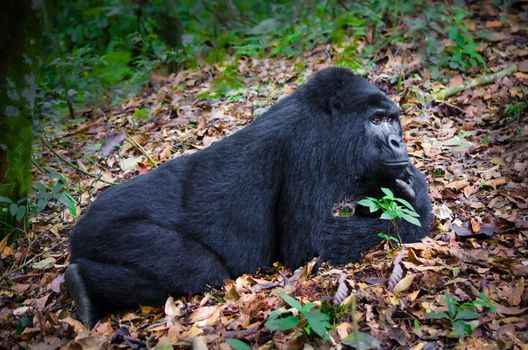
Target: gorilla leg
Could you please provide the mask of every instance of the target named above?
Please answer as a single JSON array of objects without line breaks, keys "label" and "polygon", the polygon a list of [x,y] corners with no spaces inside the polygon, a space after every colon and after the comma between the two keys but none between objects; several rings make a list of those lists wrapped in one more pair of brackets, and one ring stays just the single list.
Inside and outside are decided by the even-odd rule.
[{"label": "gorilla leg", "polygon": [[153,225],[139,224],[123,230],[127,235],[115,235],[107,238],[113,241],[111,245],[99,247],[107,252],[85,251],[75,246],[75,235],[73,235],[72,254],[72,263],[68,268],[65,275],[66,285],[76,303],[78,317],[84,322],[91,326],[102,317],[112,312],[143,304],[157,305],[162,304],[169,295],[182,295],[201,292],[209,284],[218,285],[230,277],[219,257],[198,241],[183,236],[173,231]]}]

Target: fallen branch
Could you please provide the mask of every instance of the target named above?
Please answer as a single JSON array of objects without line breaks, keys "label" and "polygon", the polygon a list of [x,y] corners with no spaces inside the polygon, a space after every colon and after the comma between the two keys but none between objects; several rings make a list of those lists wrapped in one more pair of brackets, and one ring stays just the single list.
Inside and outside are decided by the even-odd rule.
[{"label": "fallen branch", "polygon": [[88,176],[104,183],[112,185],[115,184],[113,181],[104,179],[100,176],[95,175],[88,172],[82,169],[73,163],[66,159],[64,157],[54,150],[52,146],[44,139],[42,139],[43,144],[60,160],[75,170]]},{"label": "fallen branch", "polygon": [[132,145],[135,148],[144,156],[146,157],[149,162],[150,162],[152,167],[157,167],[157,162],[152,159],[148,154],[146,151],[138,142],[128,135],[127,136],[125,139],[125,141],[126,141]]},{"label": "fallen branch", "polygon": [[457,85],[447,88],[443,89],[432,94],[433,99],[439,101],[444,100],[458,93],[468,89],[483,85],[489,84],[512,73],[517,71],[518,69],[517,65],[513,65],[495,73],[482,75]]}]

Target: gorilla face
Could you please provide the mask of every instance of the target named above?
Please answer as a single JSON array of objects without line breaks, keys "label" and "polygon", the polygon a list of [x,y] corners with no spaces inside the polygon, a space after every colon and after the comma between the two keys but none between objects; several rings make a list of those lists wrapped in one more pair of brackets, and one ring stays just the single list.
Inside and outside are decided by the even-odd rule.
[{"label": "gorilla face", "polygon": [[[410,164],[405,144],[402,138],[402,130],[399,117],[400,109],[380,90],[363,78],[355,77],[349,83],[348,94],[337,97],[337,108],[333,108],[335,114],[342,122],[336,127],[348,129],[355,138],[341,139],[341,147],[346,148],[349,153],[355,156],[349,159],[353,161],[349,166],[362,168],[360,172],[363,177],[388,178],[398,178]],[[352,93],[355,91],[361,91],[361,93]],[[340,133],[335,129],[336,134]]]},{"label": "gorilla face", "polygon": [[365,147],[371,148],[369,152],[375,169],[382,172],[386,172],[392,177],[400,174],[409,164],[409,158],[407,153],[406,146],[402,138],[402,130],[399,118],[400,112],[396,105],[385,96],[380,96],[379,103],[372,105],[367,114],[362,118],[366,137],[368,141]]}]

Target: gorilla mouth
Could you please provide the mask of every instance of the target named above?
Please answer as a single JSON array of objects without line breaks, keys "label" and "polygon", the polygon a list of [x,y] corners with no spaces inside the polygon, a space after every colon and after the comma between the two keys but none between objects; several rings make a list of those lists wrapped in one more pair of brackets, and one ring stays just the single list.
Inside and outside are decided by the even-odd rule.
[{"label": "gorilla mouth", "polygon": [[409,161],[407,160],[401,160],[399,161],[382,161],[382,164],[390,168],[399,168],[406,167],[409,163]]}]

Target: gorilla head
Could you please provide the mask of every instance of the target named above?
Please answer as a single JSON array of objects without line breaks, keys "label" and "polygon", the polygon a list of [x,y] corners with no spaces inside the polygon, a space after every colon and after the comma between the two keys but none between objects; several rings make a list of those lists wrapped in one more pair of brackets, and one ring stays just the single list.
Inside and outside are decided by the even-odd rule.
[{"label": "gorilla head", "polygon": [[327,151],[327,159],[336,162],[330,169],[349,167],[342,176],[353,175],[355,184],[366,179],[393,179],[401,176],[410,163],[405,144],[402,138],[402,129],[399,118],[400,110],[384,93],[365,79],[352,74],[346,69],[332,68],[318,73],[308,84],[301,88],[299,92],[306,100],[306,104],[322,108],[315,113],[327,115],[325,126],[318,125],[319,128],[327,126],[329,133],[320,133],[321,137],[327,140],[320,143],[332,146]]}]

